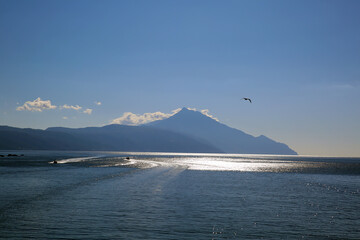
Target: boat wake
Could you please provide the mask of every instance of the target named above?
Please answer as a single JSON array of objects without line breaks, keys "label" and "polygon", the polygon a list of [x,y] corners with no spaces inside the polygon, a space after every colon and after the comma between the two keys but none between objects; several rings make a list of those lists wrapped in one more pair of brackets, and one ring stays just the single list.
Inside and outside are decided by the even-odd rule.
[{"label": "boat wake", "polygon": [[[57,164],[61,164],[72,163],[81,162],[91,160],[97,159],[103,156],[93,156],[91,157],[84,157],[76,158],[72,158],[57,160],[56,161]],[[47,163],[52,164],[55,162],[53,161]]]}]

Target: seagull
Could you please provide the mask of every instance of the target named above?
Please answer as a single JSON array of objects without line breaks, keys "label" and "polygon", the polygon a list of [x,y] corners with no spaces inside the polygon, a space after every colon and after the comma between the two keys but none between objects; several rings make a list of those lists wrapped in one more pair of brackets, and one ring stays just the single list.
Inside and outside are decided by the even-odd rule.
[{"label": "seagull", "polygon": [[246,100],[250,102],[251,104],[252,102],[250,98],[241,98],[246,101]]}]

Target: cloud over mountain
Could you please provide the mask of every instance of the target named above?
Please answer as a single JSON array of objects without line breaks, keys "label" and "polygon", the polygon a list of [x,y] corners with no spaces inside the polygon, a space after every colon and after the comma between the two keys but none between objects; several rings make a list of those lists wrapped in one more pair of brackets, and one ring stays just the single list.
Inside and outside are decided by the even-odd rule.
[{"label": "cloud over mountain", "polygon": [[41,100],[41,98],[39,97],[33,101],[28,101],[23,104],[23,105],[16,108],[17,111],[28,111],[41,112],[44,110],[56,109],[58,107],[54,105],[52,105],[50,100]]},{"label": "cloud over mountain", "polygon": [[[133,126],[149,123],[155,121],[166,119],[174,115],[180,111],[181,111],[181,108],[179,108],[174,110],[170,113],[157,112],[140,114],[135,114],[131,112],[125,112],[122,116],[111,121],[111,124],[132,125]],[[208,109],[200,110],[200,112],[204,115],[209,117],[217,121],[219,121],[218,119],[210,114]],[[194,108],[186,108],[190,110],[196,111],[196,109]]]},{"label": "cloud over mountain", "polygon": [[203,109],[205,110],[200,110],[200,112],[204,115],[213,119],[217,121],[219,121],[217,118],[210,114],[208,109]]},{"label": "cloud over mountain", "polygon": [[163,113],[158,111],[158,112],[140,114],[136,114],[129,112],[125,112],[122,116],[111,121],[112,124],[131,125],[138,125],[145,124],[151,122],[168,118],[172,116],[181,110],[181,108],[179,108],[174,110],[173,109],[172,113]]}]

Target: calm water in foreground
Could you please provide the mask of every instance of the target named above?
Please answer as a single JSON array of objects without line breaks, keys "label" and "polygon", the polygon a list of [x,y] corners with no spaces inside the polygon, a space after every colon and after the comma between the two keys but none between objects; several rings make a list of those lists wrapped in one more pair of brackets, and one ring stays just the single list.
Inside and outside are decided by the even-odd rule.
[{"label": "calm water in foreground", "polygon": [[[0,158],[0,238],[5,239],[212,239],[360,239],[360,158],[330,158],[290,156],[185,154],[85,152],[56,152],[24,151],[24,157]],[[51,164],[56,159],[59,164]]]}]

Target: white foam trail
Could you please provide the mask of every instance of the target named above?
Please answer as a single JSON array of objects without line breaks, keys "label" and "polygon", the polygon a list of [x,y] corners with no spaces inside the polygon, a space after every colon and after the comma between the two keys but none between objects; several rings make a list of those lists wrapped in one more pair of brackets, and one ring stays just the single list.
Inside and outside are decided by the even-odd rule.
[{"label": "white foam trail", "polygon": [[[86,157],[74,158],[70,158],[66,159],[56,160],[58,164],[63,164],[67,163],[80,162],[91,159],[93,159],[98,158],[103,156],[94,156],[92,157]],[[52,162],[48,162],[52,164],[53,162],[54,164],[53,160]]]},{"label": "white foam trail", "polygon": [[145,168],[164,167],[169,167],[169,166],[173,167],[175,166],[173,163],[163,162],[156,159],[148,160],[150,159],[128,159],[130,160],[124,159],[126,161],[122,163],[115,164],[115,166],[128,166],[135,165],[136,167]]}]

